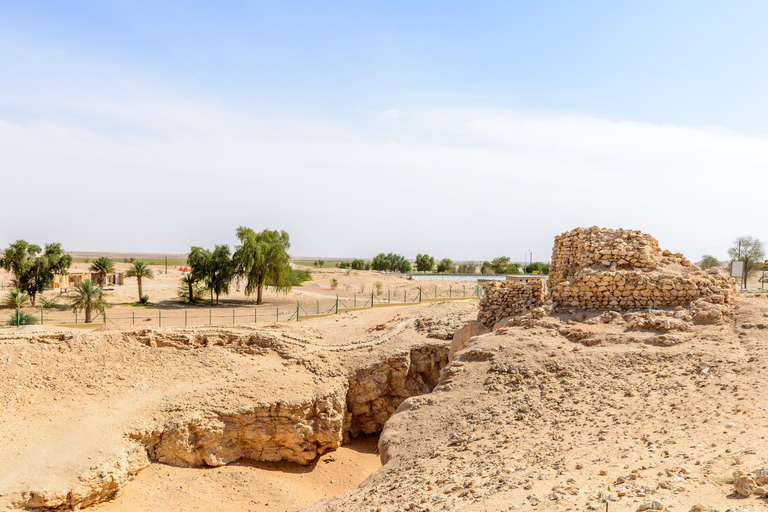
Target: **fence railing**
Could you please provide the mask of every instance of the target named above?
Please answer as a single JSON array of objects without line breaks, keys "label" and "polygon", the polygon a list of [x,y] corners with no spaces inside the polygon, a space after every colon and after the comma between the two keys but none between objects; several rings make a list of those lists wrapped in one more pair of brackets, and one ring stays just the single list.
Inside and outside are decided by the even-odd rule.
[{"label": "fence railing", "polygon": [[[358,293],[343,297],[339,296],[300,300],[293,304],[250,306],[192,306],[180,304],[174,307],[157,308],[136,306],[86,311],[80,309],[46,308],[42,307],[5,310],[10,314],[0,318],[0,328],[16,327],[30,324],[53,325],[104,325],[118,327],[179,326],[194,326],[269,323],[289,322],[341,313],[346,311],[368,309],[379,307],[411,305],[427,302],[479,298],[482,294],[482,286],[473,286],[423,287],[414,289],[374,290],[369,293]],[[90,317],[90,322],[86,324],[86,312]]]}]

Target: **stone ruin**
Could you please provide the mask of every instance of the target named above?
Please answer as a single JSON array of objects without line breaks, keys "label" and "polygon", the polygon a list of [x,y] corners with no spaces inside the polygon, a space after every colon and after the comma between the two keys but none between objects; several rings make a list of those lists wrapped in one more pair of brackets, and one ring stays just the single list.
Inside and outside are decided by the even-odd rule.
[{"label": "stone ruin", "polygon": [[545,279],[539,278],[526,281],[511,280],[490,282],[485,285],[483,295],[480,300],[479,307],[478,320],[490,328],[504,318],[521,314],[531,309],[544,305],[546,300],[545,285]]},{"label": "stone ruin", "polygon": [[[683,307],[690,309],[679,316],[703,323],[720,322],[737,293],[733,279],[720,269],[702,270],[687,260],[683,255],[661,250],[657,241],[651,236],[638,231],[621,229],[616,230],[594,227],[574,229],[555,238],[547,289],[546,303],[559,312],[575,310],[622,312]],[[521,314],[545,303],[540,295],[516,289],[522,285],[512,282],[487,284],[478,319],[489,327],[504,317]]]}]

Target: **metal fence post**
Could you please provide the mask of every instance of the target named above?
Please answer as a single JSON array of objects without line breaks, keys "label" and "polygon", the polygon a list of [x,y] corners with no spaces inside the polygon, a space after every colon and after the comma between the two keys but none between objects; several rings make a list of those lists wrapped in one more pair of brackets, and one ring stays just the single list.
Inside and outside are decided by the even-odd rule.
[{"label": "metal fence post", "polygon": [[466,285],[463,285],[463,297],[466,297]]},{"label": "metal fence post", "polygon": [[434,285],[434,296],[436,300],[437,298],[437,287],[438,286]]},{"label": "metal fence post", "polygon": [[452,298],[452,285],[449,285],[449,298]]},{"label": "metal fence post", "polygon": [[135,311],[132,311],[132,322],[131,326],[133,327],[135,324]]},{"label": "metal fence post", "polygon": [[279,307],[276,306],[276,322],[280,323],[279,322]]},{"label": "metal fence post", "polygon": [[17,329],[20,325],[20,313],[18,308],[16,308],[16,323]]},{"label": "metal fence post", "polygon": [[320,314],[319,305],[319,298],[317,301],[317,309],[316,311],[318,315]]},{"label": "metal fence post", "polygon": [[338,314],[338,307],[339,299],[337,294],[336,299],[335,310],[335,314]]},{"label": "metal fence post", "polygon": [[388,290],[388,303],[391,303],[391,293],[389,289]]},{"label": "metal fence post", "polygon": [[299,311],[300,307],[298,299],[297,301],[297,307],[296,312],[297,322],[299,322]]},{"label": "metal fence post", "polygon": [[374,293],[372,289],[371,294],[371,308],[375,307],[374,306]]},{"label": "metal fence post", "polygon": [[44,306],[41,306],[40,309],[40,313],[41,325],[44,325],[43,307]]},{"label": "metal fence post", "polygon": [[422,300],[422,295],[423,291],[420,285],[419,287],[419,301],[421,304]]},{"label": "metal fence post", "polygon": [[209,311],[209,326],[212,325],[212,312],[210,308]]},{"label": "metal fence post", "polygon": [[76,307],[74,307],[75,317],[75,322],[77,325],[78,321],[78,308]]},{"label": "metal fence post", "polygon": [[254,308],[254,323],[257,323],[257,308]]},{"label": "metal fence post", "polygon": [[158,310],[158,314],[159,326],[160,328],[162,325],[162,319],[161,314],[162,310]]},{"label": "metal fence post", "polygon": [[187,311],[185,308],[184,312],[185,322],[185,327],[187,327],[188,323]]},{"label": "metal fence post", "polygon": [[353,306],[354,308],[358,307],[356,305],[357,302],[356,297],[356,292],[354,295],[354,302]]},{"label": "metal fence post", "polygon": [[233,324],[235,324],[235,309],[234,307],[232,311],[233,315]]},{"label": "metal fence post", "polygon": [[103,322],[105,326],[106,324],[106,314],[105,309],[104,307],[102,311],[103,317]]}]

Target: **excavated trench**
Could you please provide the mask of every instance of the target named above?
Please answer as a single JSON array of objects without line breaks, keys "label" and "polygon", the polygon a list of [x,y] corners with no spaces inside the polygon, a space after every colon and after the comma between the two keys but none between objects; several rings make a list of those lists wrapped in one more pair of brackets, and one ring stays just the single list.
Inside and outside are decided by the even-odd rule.
[{"label": "excavated trench", "polygon": [[[263,462],[288,462],[307,465],[359,435],[379,432],[404,399],[431,392],[438,382],[441,370],[448,364],[448,341],[427,341],[403,350],[391,352],[370,363],[322,380],[311,392],[283,400],[277,393],[271,399],[245,400],[223,406],[178,407],[178,414],[173,414],[174,404],[165,406],[172,412],[158,422],[144,424],[127,433],[124,443],[105,461],[78,477],[80,484],[75,489],[29,491],[13,504],[18,508],[45,510],[74,510],[111,500],[142,470],[154,462],[180,467],[217,467],[244,459]],[[247,355],[279,354],[285,360],[311,370],[317,352],[302,357],[293,351],[295,343],[275,336],[256,333],[241,335],[218,333],[188,335],[183,333],[169,331],[161,334],[149,332],[135,337],[141,344],[152,348],[189,350],[217,346]]]}]

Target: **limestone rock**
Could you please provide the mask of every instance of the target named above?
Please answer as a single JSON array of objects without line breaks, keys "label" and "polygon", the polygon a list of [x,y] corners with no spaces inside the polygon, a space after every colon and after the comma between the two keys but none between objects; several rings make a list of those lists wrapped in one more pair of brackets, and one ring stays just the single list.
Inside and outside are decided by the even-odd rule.
[{"label": "limestone rock", "polygon": [[748,497],[754,492],[757,487],[757,485],[753,478],[747,475],[741,475],[733,486],[734,491],[739,495],[743,497]]}]

